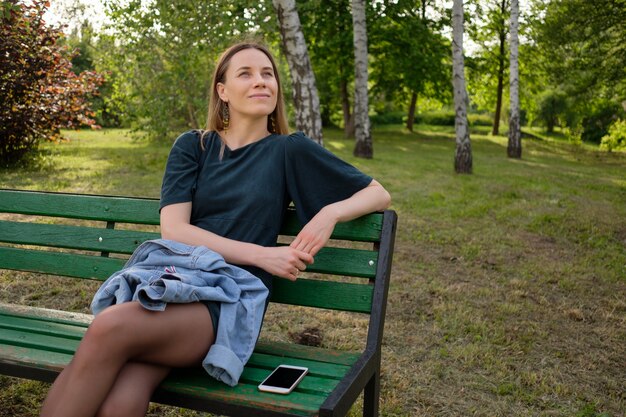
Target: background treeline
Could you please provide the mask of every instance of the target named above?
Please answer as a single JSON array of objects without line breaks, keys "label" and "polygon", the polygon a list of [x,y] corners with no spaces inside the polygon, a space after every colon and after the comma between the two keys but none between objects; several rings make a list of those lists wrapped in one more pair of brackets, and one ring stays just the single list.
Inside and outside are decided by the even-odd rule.
[{"label": "background treeline", "polygon": [[[95,119],[101,127],[129,127],[141,131],[156,140],[170,139],[182,129],[204,127],[210,79],[217,54],[235,39],[251,37],[268,43],[280,58],[286,98],[290,97],[289,70],[281,55],[277,16],[271,1],[161,0],[106,0],[99,6],[106,16],[105,23],[96,25],[86,17],[89,8],[77,0],[70,0],[57,10],[71,23],[62,42],[79,53],[72,58],[74,72],[93,71],[106,77],[92,103]],[[605,138],[604,147],[610,150],[626,145],[626,30],[626,0],[561,0],[541,1],[523,2],[520,20],[520,92],[522,126],[544,126],[550,132],[559,127],[572,140],[599,143]],[[436,0],[367,2],[370,114],[373,124],[402,123],[412,130],[414,123],[454,124],[451,84],[451,11],[447,2]],[[319,92],[323,125],[344,128],[346,137],[353,135],[354,62],[351,8],[348,0],[300,0],[297,5]],[[472,0],[465,2],[467,28],[466,73],[470,103],[470,124],[492,126],[492,134],[504,134],[508,127],[508,49],[510,0]]]}]

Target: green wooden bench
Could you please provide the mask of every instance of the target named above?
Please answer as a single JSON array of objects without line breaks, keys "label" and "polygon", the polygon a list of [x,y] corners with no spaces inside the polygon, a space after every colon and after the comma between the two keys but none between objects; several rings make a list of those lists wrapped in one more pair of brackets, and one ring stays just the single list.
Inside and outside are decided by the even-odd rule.
[{"label": "green wooden bench", "polygon": [[[344,416],[363,391],[364,415],[377,416],[379,403],[381,346],[397,218],[393,210],[368,215],[337,226],[332,239],[345,242],[322,249],[306,272],[313,272],[295,282],[276,278],[271,302],[369,314],[368,334],[362,352],[349,352],[264,340],[262,335],[238,385],[232,388],[213,380],[201,368],[176,370],[163,382],[152,399],[156,402],[230,416]],[[41,274],[97,280],[102,280],[123,267],[125,260],[141,242],[158,237],[158,200],[152,199],[7,190],[0,190],[0,269],[26,271]],[[91,315],[2,303],[0,307],[0,373],[11,376],[51,382],[70,360],[91,320]],[[288,395],[261,393],[256,386],[280,363],[306,366],[311,370],[294,392]],[[301,227],[290,209],[281,234],[292,237]],[[125,223],[136,226],[119,228]]]}]

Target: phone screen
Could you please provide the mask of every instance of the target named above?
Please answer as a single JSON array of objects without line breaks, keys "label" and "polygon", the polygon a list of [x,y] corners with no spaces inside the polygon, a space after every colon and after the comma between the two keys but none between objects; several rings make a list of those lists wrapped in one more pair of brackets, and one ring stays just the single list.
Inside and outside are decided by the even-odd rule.
[{"label": "phone screen", "polygon": [[308,368],[304,367],[285,365],[279,365],[258,387],[259,390],[272,393],[283,394],[289,394],[308,372]]},{"label": "phone screen", "polygon": [[281,366],[276,369],[263,383],[263,385],[277,387],[287,389],[291,387],[307,370],[285,367]]}]

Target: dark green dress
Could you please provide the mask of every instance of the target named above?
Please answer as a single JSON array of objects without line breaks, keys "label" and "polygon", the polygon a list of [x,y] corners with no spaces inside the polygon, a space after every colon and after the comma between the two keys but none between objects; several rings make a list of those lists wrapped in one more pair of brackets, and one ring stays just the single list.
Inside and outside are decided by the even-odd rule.
[{"label": "dark green dress", "polygon": [[[372,179],[351,165],[341,160],[300,132],[289,135],[272,134],[256,142],[235,150],[226,147],[222,159],[218,158],[222,141],[216,132],[208,132],[203,136],[204,150],[200,146],[201,133],[190,130],[176,139],[168,159],[162,186],[160,208],[175,203],[192,202],[191,224],[230,239],[267,246],[275,246],[285,210],[292,201],[297,209],[300,221],[305,224],[324,206],[347,198],[369,185]],[[272,275],[259,268],[248,266],[240,266],[260,278],[271,292]]]}]

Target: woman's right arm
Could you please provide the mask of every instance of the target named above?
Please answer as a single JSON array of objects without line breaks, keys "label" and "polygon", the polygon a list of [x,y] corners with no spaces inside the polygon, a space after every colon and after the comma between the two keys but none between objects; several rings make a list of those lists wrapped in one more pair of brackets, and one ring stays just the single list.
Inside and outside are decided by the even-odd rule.
[{"label": "woman's right arm", "polygon": [[170,204],[161,209],[160,221],[162,238],[196,246],[205,246],[223,256],[226,261],[231,264],[257,266],[274,275],[288,279],[295,280],[299,271],[306,269],[306,264],[313,263],[313,257],[307,253],[287,246],[281,247],[265,247],[258,245],[229,239],[190,224],[191,208],[191,202]]}]

